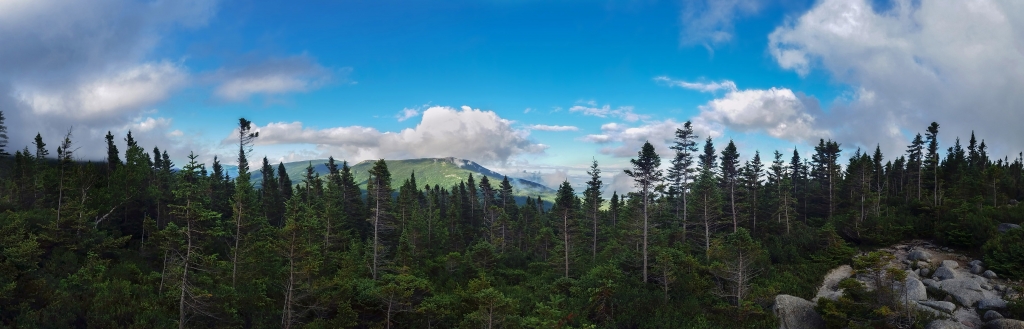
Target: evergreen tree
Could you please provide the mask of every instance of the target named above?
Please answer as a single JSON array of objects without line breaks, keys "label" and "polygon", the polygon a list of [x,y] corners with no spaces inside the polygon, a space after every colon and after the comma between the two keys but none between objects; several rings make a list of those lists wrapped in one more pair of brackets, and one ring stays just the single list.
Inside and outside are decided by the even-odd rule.
[{"label": "evergreen tree", "polygon": [[701,236],[706,258],[710,260],[711,250],[712,236],[718,229],[721,210],[721,198],[718,181],[714,169],[717,165],[717,158],[712,140],[709,136],[704,144],[704,153],[699,156],[701,165],[699,169],[699,174],[693,186],[694,201],[692,211],[699,217],[701,227],[703,231]]},{"label": "evergreen tree", "polygon": [[281,227],[284,223],[284,202],[281,198],[280,194],[280,190],[278,186],[278,179],[275,174],[275,170],[270,164],[267,158],[264,156],[260,172],[262,181],[260,190],[261,204],[264,215],[272,226]]},{"label": "evergreen tree", "polygon": [[278,186],[282,200],[282,201],[286,201],[291,199],[294,190],[292,182],[283,164],[283,162],[279,162],[277,170]]},{"label": "evergreen tree", "polygon": [[653,198],[653,192],[654,188],[662,179],[662,172],[659,168],[661,163],[660,157],[655,151],[653,146],[647,140],[638,153],[637,159],[630,159],[633,170],[623,170],[626,174],[634,179],[634,184],[640,191],[643,210],[642,213],[643,241],[642,245],[643,251],[643,272],[642,276],[643,282],[647,282],[648,278],[648,246],[649,224],[649,205]]},{"label": "evergreen tree", "polygon": [[738,231],[738,216],[736,206],[736,187],[739,182],[739,154],[735,145],[731,139],[728,144],[721,153],[721,180],[723,192],[728,193],[729,203],[727,210],[732,219],[733,228],[733,232]]},{"label": "evergreen tree", "polygon": [[46,144],[43,141],[41,136],[38,132],[36,136],[35,136],[33,144],[35,145],[35,157],[37,161],[41,162],[45,157],[49,155],[49,151],[45,149]]},{"label": "evergreen tree", "polygon": [[685,244],[686,239],[688,204],[687,205],[688,188],[694,172],[694,155],[697,151],[696,143],[697,135],[693,133],[691,121],[684,122],[683,128],[676,128],[674,142],[672,148],[675,152],[667,176],[670,183],[670,194],[674,197],[674,201],[673,215],[677,221],[681,215],[682,240]]},{"label": "evergreen tree", "polygon": [[7,147],[9,139],[7,133],[7,127],[5,123],[5,119],[3,111],[0,111],[0,157],[4,157],[10,155],[10,154],[6,152],[5,148]]},{"label": "evergreen tree", "polygon": [[821,198],[825,198],[825,210],[820,214],[826,216],[829,220],[833,218],[836,202],[835,193],[841,180],[840,173],[841,168],[838,164],[838,159],[841,153],[840,144],[831,140],[826,141],[821,139],[815,149],[815,153],[812,157],[814,168],[812,174],[822,190]]},{"label": "evergreen tree", "polygon": [[393,229],[393,215],[390,210],[392,189],[391,186],[391,175],[384,160],[380,159],[374,163],[373,168],[369,171],[370,177],[367,188],[370,199],[369,201],[371,217],[369,218],[372,228],[372,251],[371,274],[373,280],[377,280],[380,276],[381,267],[385,264],[385,260],[387,252],[387,247],[383,241],[386,233]]},{"label": "evergreen tree", "polygon": [[744,189],[744,202],[746,210],[749,212],[749,217],[751,221],[751,233],[756,232],[757,222],[757,217],[759,205],[759,195],[761,191],[762,183],[761,178],[763,170],[763,165],[760,159],[759,152],[755,151],[754,157],[745,163],[740,173],[740,182]]},{"label": "evergreen tree", "polygon": [[571,224],[575,219],[575,215],[577,211],[577,202],[574,191],[569,182],[565,181],[560,185],[552,212],[556,216],[561,220],[562,224],[560,230],[562,237],[562,246],[564,257],[563,261],[564,267],[564,277],[569,278],[572,226]]},{"label": "evergreen tree", "polygon": [[107,170],[108,174],[112,173],[118,166],[122,165],[119,155],[119,152],[115,143],[114,142],[114,137],[109,130],[105,137],[107,145]]},{"label": "evergreen tree", "polygon": [[907,163],[906,167],[910,178],[908,182],[916,189],[917,199],[921,199],[921,187],[922,153],[924,142],[920,134],[917,134],[910,145],[907,149]]},{"label": "evergreen tree", "polygon": [[239,253],[244,231],[253,217],[251,213],[254,200],[254,192],[250,182],[250,176],[248,164],[248,155],[252,150],[252,146],[259,134],[258,132],[252,132],[252,122],[240,117],[238,128],[239,143],[238,162],[238,175],[235,181],[235,190],[233,198],[234,226],[233,230],[232,267],[232,287],[236,287],[239,259]]},{"label": "evergreen tree", "polygon": [[590,220],[592,228],[592,261],[596,260],[598,240],[598,226],[600,214],[600,207],[604,201],[601,195],[603,184],[600,176],[601,171],[595,158],[587,174],[591,177],[587,183],[587,187],[584,193],[584,207]]},{"label": "evergreen tree", "polygon": [[180,182],[174,192],[175,202],[170,206],[176,220],[167,229],[168,233],[176,236],[172,245],[179,258],[176,267],[172,272],[176,274],[178,309],[178,328],[185,328],[189,319],[196,315],[211,315],[210,309],[208,287],[204,287],[209,279],[207,266],[212,256],[204,250],[202,241],[208,237],[209,222],[218,216],[207,208],[209,202],[204,196],[206,188],[205,181],[199,174],[202,165],[196,162],[197,157],[194,153],[189,155],[189,161],[180,173],[181,177]]},{"label": "evergreen tree", "polygon": [[928,151],[927,158],[924,165],[931,171],[931,176],[933,191],[933,206],[938,206],[938,189],[940,184],[938,178],[939,166],[938,144],[937,137],[939,126],[936,122],[932,122],[930,126],[927,129],[926,134],[926,138],[928,142],[928,146],[927,151]]}]

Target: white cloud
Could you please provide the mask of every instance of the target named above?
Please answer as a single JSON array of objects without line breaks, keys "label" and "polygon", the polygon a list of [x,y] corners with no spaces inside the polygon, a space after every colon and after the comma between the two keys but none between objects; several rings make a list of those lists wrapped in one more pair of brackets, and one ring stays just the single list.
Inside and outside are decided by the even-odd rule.
[{"label": "white cloud", "polygon": [[30,87],[25,87],[17,93],[20,100],[29,105],[36,114],[69,117],[87,120],[100,120],[120,116],[126,113],[136,113],[141,109],[166,99],[172,91],[185,84],[188,76],[183,67],[173,63],[161,62],[159,63],[145,63],[105,76],[99,76],[96,80],[84,82],[73,90],[60,89],[56,90],[37,89]]},{"label": "white cloud", "polygon": [[[52,142],[72,129],[74,141],[83,147],[75,155],[84,159],[99,159],[105,155],[102,139],[108,130],[120,135],[123,129],[155,111],[152,107],[168,98],[174,92],[190,82],[190,74],[180,61],[153,57],[152,52],[168,32],[181,28],[203,27],[215,13],[216,0],[155,1],[107,0],[88,1],[54,0],[50,1],[0,1],[0,64],[0,107],[8,117],[10,146],[19,148],[28,145],[37,132]],[[156,126],[150,132],[166,143],[167,133],[162,126]]]},{"label": "white cloud", "polygon": [[551,131],[556,132],[573,131],[577,131],[580,129],[574,126],[560,125],[548,125],[537,124],[528,126],[529,130]]},{"label": "white cloud", "polygon": [[[635,157],[637,152],[646,141],[650,141],[658,153],[664,155],[670,154],[669,146],[674,138],[675,129],[682,128],[683,123],[670,119],[662,121],[649,121],[637,126],[631,127],[616,123],[602,125],[602,134],[590,134],[579,139],[580,141],[607,145],[600,148],[599,153],[619,157]],[[706,136],[710,133],[714,137],[719,136],[719,132],[702,131],[700,127],[695,127],[695,131]]]},{"label": "white cloud", "polygon": [[683,7],[680,17],[682,28],[680,35],[680,42],[684,45],[703,45],[710,50],[713,45],[730,41],[733,37],[733,22],[736,18],[756,13],[760,8],[760,2],[755,0],[689,0],[682,1]]},{"label": "white cloud", "polygon": [[647,119],[648,115],[642,115],[634,113],[634,108],[631,106],[621,106],[613,110],[610,105],[605,105],[598,107],[595,101],[584,102],[579,102],[570,108],[569,111],[581,113],[585,115],[606,118],[610,117],[619,118],[628,122],[635,122],[643,119]]},{"label": "white cloud", "polygon": [[734,131],[743,132],[764,132],[770,136],[792,141],[812,142],[819,138],[827,138],[831,136],[827,129],[822,128],[803,100],[797,97],[791,90],[783,88],[773,88],[766,90],[755,89],[729,92],[724,97],[715,99],[700,107],[701,112],[693,121],[695,127],[707,131],[713,131],[717,134],[723,134],[722,127],[726,127]]},{"label": "white cloud", "polygon": [[419,109],[411,108],[405,108],[397,114],[395,116],[399,122],[401,122],[417,116],[421,113]]},{"label": "white cloud", "polygon": [[235,69],[221,70],[214,75],[214,80],[222,81],[215,91],[217,96],[224,100],[233,101],[244,101],[257,94],[271,95],[310,91],[319,88],[332,79],[333,75],[331,71],[321,66],[307,56],[302,55],[290,57],[270,59],[262,62]]},{"label": "white cloud", "polygon": [[690,82],[672,79],[666,76],[660,76],[653,79],[656,81],[673,87],[677,87],[699,91],[712,93],[720,90],[733,91],[737,90],[736,84],[732,81],[728,80],[724,80],[719,82],[710,82],[706,83],[696,82]]},{"label": "white cloud", "polygon": [[[382,158],[393,159],[427,157],[459,157],[485,163],[504,163],[517,156],[525,154],[542,154],[547,146],[530,141],[528,131],[512,129],[512,121],[501,118],[494,112],[475,109],[464,106],[459,110],[449,107],[435,106],[423,111],[420,123],[416,127],[394,132],[382,132],[372,127],[351,126],[319,129],[306,127],[301,122],[285,123],[271,123],[254,129],[261,132],[256,145],[291,144],[312,144],[321,152],[320,156],[332,155],[337,158],[353,161]],[[228,144],[235,143],[232,134],[222,142]]]},{"label": "white cloud", "polygon": [[1024,83],[1024,2],[1012,0],[947,1],[943,0],[896,0],[887,12],[876,12],[867,0],[823,0],[801,16],[779,27],[769,35],[769,52],[780,66],[804,75],[819,69],[855,91],[852,98],[841,98],[822,120],[836,133],[836,139],[870,146],[880,142],[890,152],[902,153],[907,141],[904,133],[922,131],[932,120],[941,124],[940,139],[948,145],[954,136],[967,137],[971,130],[978,130],[979,138],[987,138],[993,146],[1002,144],[1006,153],[1015,153],[1024,147],[1024,131],[1018,127],[1024,120],[1024,112],[1018,109],[1024,101],[1020,88]]}]

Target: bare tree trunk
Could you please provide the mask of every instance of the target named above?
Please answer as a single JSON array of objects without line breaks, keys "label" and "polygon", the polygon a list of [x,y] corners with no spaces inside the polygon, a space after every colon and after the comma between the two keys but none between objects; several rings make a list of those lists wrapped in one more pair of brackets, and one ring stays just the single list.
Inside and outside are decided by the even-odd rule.
[{"label": "bare tree trunk", "polygon": [[[192,243],[191,219],[189,219],[188,210],[186,210],[185,220],[186,218],[186,232],[187,244],[186,251],[183,263],[183,271],[182,275],[179,299],[179,329],[184,329],[186,320],[186,298],[188,286],[188,280],[187,278],[188,274]],[[185,209],[190,209],[190,201],[188,201]]]},{"label": "bare tree trunk", "polygon": [[648,252],[647,250],[648,244],[648,196],[649,192],[647,191],[645,186],[643,204],[644,225],[643,236],[643,282],[646,283],[648,279]]},{"label": "bare tree trunk", "polygon": [[293,294],[295,282],[294,272],[295,242],[295,234],[293,231],[289,247],[288,263],[289,261],[289,277],[286,285],[284,310],[282,316],[282,328],[290,328],[293,321],[292,318],[293,312],[292,308],[293,302]]},{"label": "bare tree trunk", "polygon": [[238,213],[236,217],[236,228],[234,245],[232,259],[232,288],[235,288],[236,284],[236,278],[238,259],[238,254],[239,242],[241,238],[240,234],[241,230],[241,223],[242,219],[243,207],[240,197],[239,200],[236,200]]},{"label": "bare tree trunk", "polygon": [[735,205],[735,183],[730,183],[730,202],[732,215],[733,219],[733,223],[734,233],[737,232],[738,228],[738,222]]},{"label": "bare tree trunk", "polygon": [[568,220],[568,215],[567,211],[563,213],[563,224],[564,254],[564,269],[565,277],[568,278],[569,276],[569,243]]}]

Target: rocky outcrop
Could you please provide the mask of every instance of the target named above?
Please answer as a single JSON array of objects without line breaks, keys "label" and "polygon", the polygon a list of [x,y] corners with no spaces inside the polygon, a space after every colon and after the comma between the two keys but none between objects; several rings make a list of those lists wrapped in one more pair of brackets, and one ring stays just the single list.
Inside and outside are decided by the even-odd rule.
[{"label": "rocky outcrop", "polygon": [[775,299],[775,303],[773,307],[773,312],[779,320],[780,329],[810,329],[825,328],[825,322],[821,317],[814,309],[815,304],[802,298],[788,295],[778,295]]},{"label": "rocky outcrop", "polygon": [[1024,321],[1009,319],[998,319],[996,320],[990,321],[985,324],[984,329],[1024,329]]},{"label": "rocky outcrop", "polygon": [[938,268],[932,276],[933,279],[938,280],[948,280],[955,279],[958,277],[956,272],[951,268],[942,266]]},{"label": "rocky outcrop", "polygon": [[852,267],[848,265],[843,265],[831,270],[825,277],[821,286],[820,286],[816,295],[811,301],[815,303],[821,298],[836,300],[842,296],[843,290],[838,288],[838,283],[844,279],[849,278],[853,273]]},{"label": "rocky outcrop", "polygon": [[960,323],[954,321],[946,320],[934,320],[928,324],[925,328],[928,329],[969,329],[968,327]]},{"label": "rocky outcrop", "polygon": [[988,298],[978,301],[977,309],[984,310],[1005,309],[1007,306],[1007,302],[1000,298]]},{"label": "rocky outcrop", "polygon": [[955,311],[956,305],[950,302],[940,301],[936,301],[924,300],[917,303],[940,311],[951,314]]},{"label": "rocky outcrop", "polygon": [[981,300],[987,298],[995,297],[993,294],[982,289],[981,285],[976,280],[965,278],[945,280],[937,282],[939,289],[948,294],[955,299],[958,304],[965,307],[972,307]]},{"label": "rocky outcrop", "polygon": [[1009,223],[1000,223],[997,229],[999,233],[1003,233],[1010,230],[1015,229],[1020,229],[1021,227],[1020,225]]},{"label": "rocky outcrop", "polygon": [[907,259],[913,261],[920,261],[929,262],[934,258],[929,252],[922,250],[913,250],[908,254]]},{"label": "rocky outcrop", "polygon": [[924,300],[928,300],[926,289],[924,285],[921,281],[916,278],[911,277],[907,278],[904,284],[904,288],[908,298],[915,301]]}]

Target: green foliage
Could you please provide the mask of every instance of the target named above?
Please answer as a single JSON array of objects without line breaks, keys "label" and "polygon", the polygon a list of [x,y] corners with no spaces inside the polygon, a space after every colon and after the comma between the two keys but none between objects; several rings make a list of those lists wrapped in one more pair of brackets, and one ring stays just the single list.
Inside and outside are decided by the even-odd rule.
[{"label": "green foliage", "polygon": [[1015,279],[1024,279],[1024,229],[1014,229],[997,235],[992,239],[985,243],[983,247],[984,257],[985,264],[992,270],[1002,276]]}]

